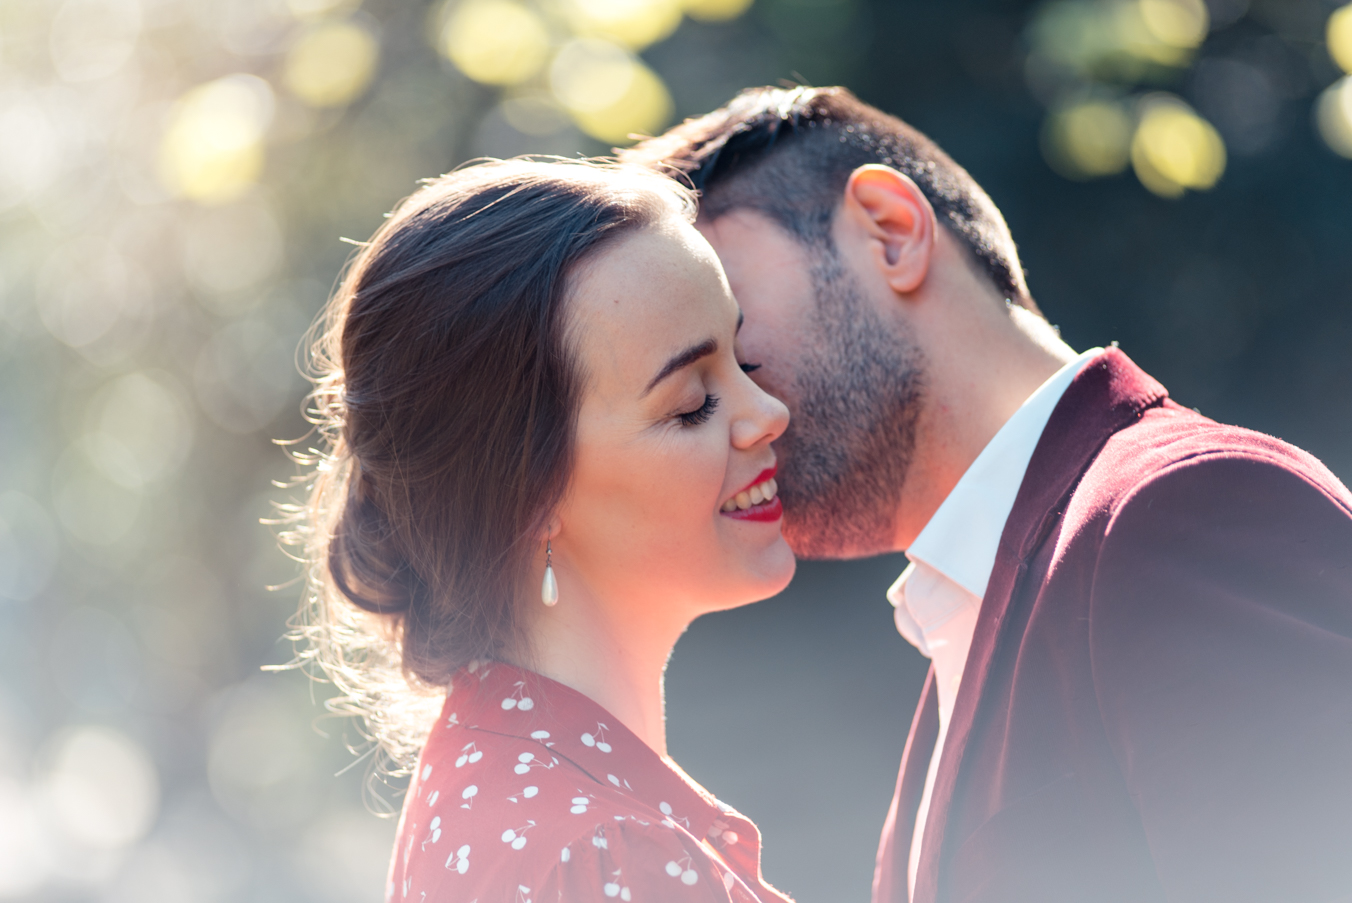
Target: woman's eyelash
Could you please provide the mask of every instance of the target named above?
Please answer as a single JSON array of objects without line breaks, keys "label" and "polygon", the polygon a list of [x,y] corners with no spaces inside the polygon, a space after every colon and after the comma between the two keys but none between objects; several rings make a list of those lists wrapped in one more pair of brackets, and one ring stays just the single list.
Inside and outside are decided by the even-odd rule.
[{"label": "woman's eyelash", "polygon": [[719,403],[718,395],[706,395],[700,407],[695,410],[677,415],[683,426],[697,426],[705,423],[709,420]]},{"label": "woman's eyelash", "polygon": [[739,366],[743,373],[750,373],[761,368],[762,365],[758,363],[741,363]]}]

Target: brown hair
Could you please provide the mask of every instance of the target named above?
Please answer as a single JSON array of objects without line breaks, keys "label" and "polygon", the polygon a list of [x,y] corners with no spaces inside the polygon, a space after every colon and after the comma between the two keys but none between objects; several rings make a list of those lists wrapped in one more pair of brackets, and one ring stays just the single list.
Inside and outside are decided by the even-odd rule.
[{"label": "brown hair", "polygon": [[1034,309],[1009,230],[998,209],[973,178],[930,139],[905,122],[864,103],[841,87],[787,89],[764,87],[744,90],[722,108],[674,127],[666,133],[619,152],[621,161],[678,174],[702,194],[701,213],[715,218],[734,209],[751,209],[764,214],[812,250],[831,250],[831,225],[850,173],[863,164],[878,163],[892,166],[912,179],[928,199],[938,219],[972,255],[998,289],[1014,301]]},{"label": "brown hair", "polygon": [[571,275],[581,263],[618,236],[673,214],[692,217],[694,199],[671,181],[647,171],[588,161],[519,159],[481,162],[431,181],[400,204],[354,259],[319,322],[311,356],[313,419],[328,444],[307,461],[315,466],[309,504],[296,515],[310,573],[307,606],[298,633],[308,645],[301,658],[318,664],[342,691],[335,708],[365,717],[368,731],[398,761],[406,762],[422,742],[432,693],[420,712],[412,690],[445,687],[456,670],[470,661],[521,652],[523,579],[536,552],[538,530],[564,494],[571,470],[574,424],[584,377],[572,356],[564,310]]}]

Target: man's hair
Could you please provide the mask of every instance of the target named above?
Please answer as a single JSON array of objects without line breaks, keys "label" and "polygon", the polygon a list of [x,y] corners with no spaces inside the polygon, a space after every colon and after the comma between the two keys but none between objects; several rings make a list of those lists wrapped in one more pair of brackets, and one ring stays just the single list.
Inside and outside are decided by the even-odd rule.
[{"label": "man's hair", "polygon": [[938,219],[964,246],[1007,298],[1034,309],[1007,225],[997,208],[972,177],[927,137],[903,121],[866,104],[842,87],[781,89],[764,87],[744,90],[723,107],[620,152],[620,160],[662,170],[689,183],[702,194],[701,213],[713,219],[734,209],[750,209],[765,215],[810,248],[832,248],[830,228],[850,174],[860,165],[888,164],[913,180],[929,201]]}]

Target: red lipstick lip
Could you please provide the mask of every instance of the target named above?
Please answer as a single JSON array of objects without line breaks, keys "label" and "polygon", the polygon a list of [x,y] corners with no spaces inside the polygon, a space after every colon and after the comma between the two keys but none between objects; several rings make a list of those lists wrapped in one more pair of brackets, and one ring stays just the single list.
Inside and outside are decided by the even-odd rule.
[{"label": "red lipstick lip", "polygon": [[[777,493],[773,499],[752,506],[746,509],[735,509],[731,511],[719,511],[724,516],[744,521],[765,522],[777,522],[783,515],[783,506]],[[753,481],[733,495],[734,499],[739,492],[747,492],[753,487],[774,477],[777,472],[777,463],[762,471]]]},{"label": "red lipstick lip", "polygon": [[731,495],[734,497],[741,492],[746,492],[756,485],[774,477],[777,472],[777,464],[774,464],[762,471],[756,478],[741,489]]},{"label": "red lipstick lip", "polygon": [[753,506],[747,509],[739,509],[729,512],[721,512],[724,516],[739,520],[759,522],[778,522],[783,515],[783,507],[778,495],[773,498],[768,502]]}]

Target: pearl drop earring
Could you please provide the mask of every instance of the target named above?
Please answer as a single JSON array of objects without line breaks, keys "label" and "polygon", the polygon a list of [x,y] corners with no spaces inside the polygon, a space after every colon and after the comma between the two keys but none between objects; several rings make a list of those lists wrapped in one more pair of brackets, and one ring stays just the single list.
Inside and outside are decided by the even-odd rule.
[{"label": "pearl drop earring", "polygon": [[554,607],[558,601],[558,587],[552,567],[552,543],[547,539],[546,560],[546,566],[543,579],[541,594],[543,604],[548,607]]}]

